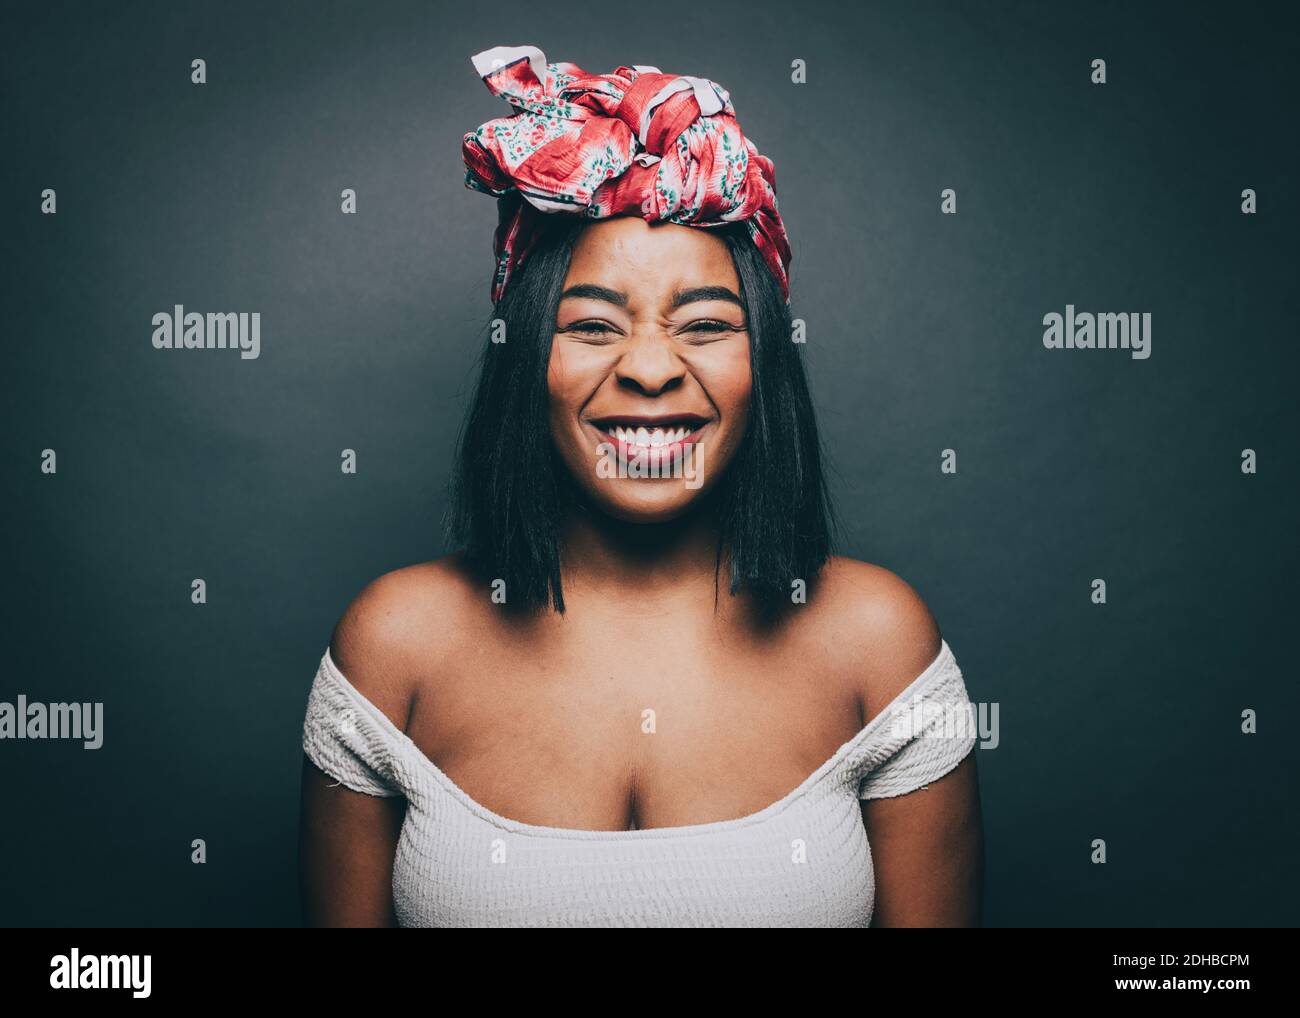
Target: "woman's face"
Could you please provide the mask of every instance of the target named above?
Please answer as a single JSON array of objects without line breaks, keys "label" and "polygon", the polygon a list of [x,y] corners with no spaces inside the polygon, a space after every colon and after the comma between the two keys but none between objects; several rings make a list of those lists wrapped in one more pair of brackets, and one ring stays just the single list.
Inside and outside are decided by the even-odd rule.
[{"label": "woman's face", "polygon": [[726,243],[703,229],[622,216],[591,223],[578,236],[559,305],[548,373],[551,436],[569,471],[595,505],[621,520],[652,523],[680,515],[709,489],[731,461],[745,431],[751,390],[750,343],[738,277]]}]

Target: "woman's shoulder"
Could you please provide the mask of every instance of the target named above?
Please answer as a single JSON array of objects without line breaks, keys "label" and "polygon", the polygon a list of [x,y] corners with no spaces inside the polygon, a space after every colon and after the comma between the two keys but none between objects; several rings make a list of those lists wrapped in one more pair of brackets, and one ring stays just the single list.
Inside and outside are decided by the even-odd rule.
[{"label": "woman's shoulder", "polygon": [[819,645],[831,648],[834,670],[856,689],[868,718],[880,712],[937,659],[944,641],[936,619],[922,597],[907,581],[883,566],[836,555],[827,562],[809,596],[810,616]]},{"label": "woman's shoulder", "polygon": [[399,568],[383,574],[367,583],[345,608],[333,631],[328,649],[335,666],[359,692],[386,713],[393,722],[405,731],[417,684],[437,677],[446,662],[454,661],[482,627],[483,606],[488,599],[459,554]]}]

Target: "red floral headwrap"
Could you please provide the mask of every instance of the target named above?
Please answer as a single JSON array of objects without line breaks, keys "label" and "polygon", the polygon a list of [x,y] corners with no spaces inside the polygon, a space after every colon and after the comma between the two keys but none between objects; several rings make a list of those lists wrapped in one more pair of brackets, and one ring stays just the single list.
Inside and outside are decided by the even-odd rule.
[{"label": "red floral headwrap", "polygon": [[705,78],[660,73],[654,66],[621,66],[608,75],[593,75],[568,62],[547,63],[541,50],[533,46],[498,46],[474,55],[473,65],[491,92],[506,99],[517,112],[489,121],[463,137],[466,186],[498,198],[499,224],[493,241],[497,264],[492,286],[492,302],[498,301],[537,237],[543,213],[564,212],[600,218],[633,213],[648,220],[711,228],[742,220],[789,302],[788,275],[791,251],[777,207],[774,166],[741,132],[727,90]]}]

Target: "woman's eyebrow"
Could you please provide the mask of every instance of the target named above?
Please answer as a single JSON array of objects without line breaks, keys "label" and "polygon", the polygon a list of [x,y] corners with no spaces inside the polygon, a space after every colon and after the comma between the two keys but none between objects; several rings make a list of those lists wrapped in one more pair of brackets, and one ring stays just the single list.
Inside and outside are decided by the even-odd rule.
[{"label": "woman's eyebrow", "polygon": [[[726,286],[711,285],[675,290],[671,299],[671,307],[675,309],[693,302],[719,300],[730,302],[743,309],[744,305],[740,297]],[[625,308],[628,303],[628,295],[624,292],[591,283],[580,283],[569,287],[562,292],[561,300],[568,298],[584,298],[604,301]]]},{"label": "woman's eyebrow", "polygon": [[584,283],[572,286],[563,291],[561,295],[561,300],[572,297],[593,299],[605,301],[624,308],[628,302],[628,297],[626,293],[594,284]]},{"label": "woman's eyebrow", "polygon": [[731,302],[743,309],[744,306],[739,296],[727,287],[718,285],[712,285],[679,290],[674,292],[671,303],[672,308],[678,308],[688,303],[700,301],[719,300]]}]

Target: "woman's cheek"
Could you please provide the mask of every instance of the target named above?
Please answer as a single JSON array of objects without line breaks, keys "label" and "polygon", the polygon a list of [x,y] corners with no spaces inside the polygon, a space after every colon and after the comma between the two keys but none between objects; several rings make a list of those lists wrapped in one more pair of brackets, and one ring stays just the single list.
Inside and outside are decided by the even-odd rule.
[{"label": "woman's cheek", "polygon": [[731,418],[732,423],[742,424],[747,415],[749,405],[752,394],[752,379],[750,375],[748,357],[742,363],[732,362],[727,364],[724,370],[713,372],[704,383],[719,411],[726,418]]},{"label": "woman's cheek", "polygon": [[724,449],[728,461],[740,445],[748,425],[749,407],[752,394],[752,381],[747,372],[743,378],[732,379],[728,387],[719,389],[718,395],[718,408],[727,425],[725,430]]},{"label": "woman's cheek", "polygon": [[549,393],[553,403],[563,401],[564,380],[567,375],[564,364],[564,348],[557,336],[553,342],[548,364],[547,380]]},{"label": "woman's cheek", "polygon": [[571,358],[564,353],[562,349],[556,349],[553,353],[548,366],[548,388],[553,426],[566,433],[574,424],[581,402],[581,397],[578,391],[577,378]]}]

